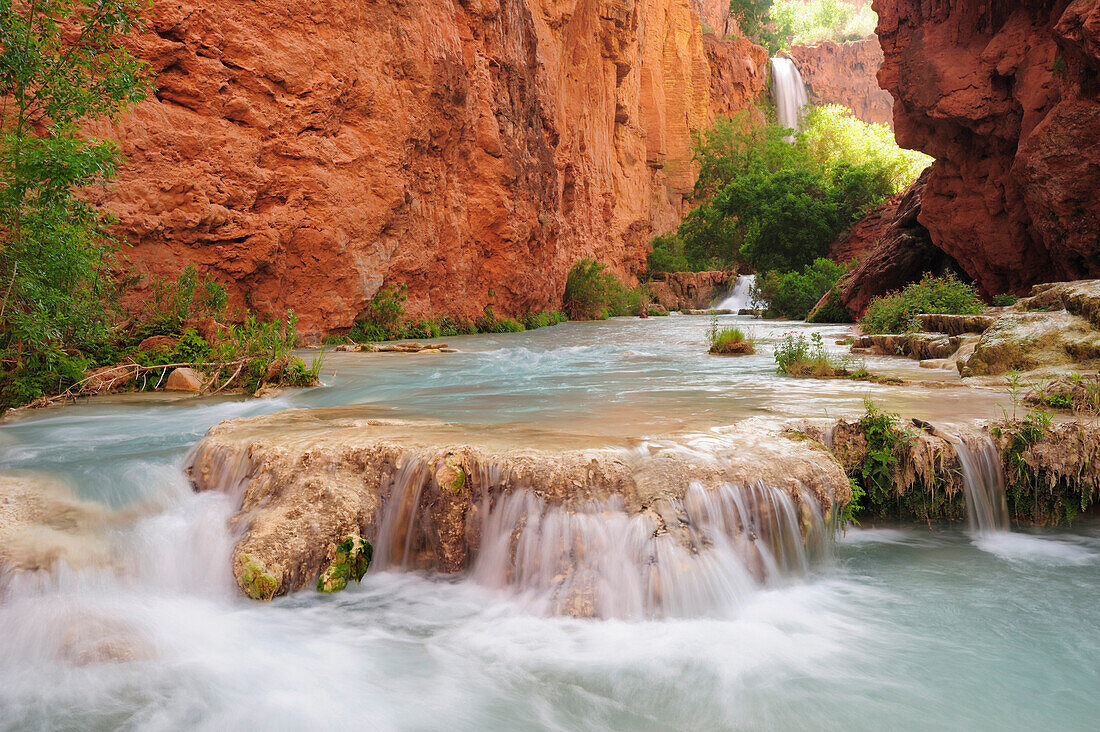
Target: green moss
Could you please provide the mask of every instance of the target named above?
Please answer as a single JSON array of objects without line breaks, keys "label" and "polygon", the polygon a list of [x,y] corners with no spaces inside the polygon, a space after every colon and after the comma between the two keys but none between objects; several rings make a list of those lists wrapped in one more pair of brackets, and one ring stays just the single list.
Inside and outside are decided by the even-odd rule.
[{"label": "green moss", "polygon": [[334,559],[318,578],[317,592],[327,593],[338,592],[345,589],[350,580],[361,581],[367,570],[371,561],[373,553],[373,547],[369,542],[354,535],[349,535],[341,543],[337,545]]},{"label": "green moss", "polygon": [[240,557],[241,567],[241,573],[240,577],[243,591],[252,599],[263,600],[269,600],[273,598],[278,588],[278,582],[262,562],[254,558],[249,554],[245,554]]}]

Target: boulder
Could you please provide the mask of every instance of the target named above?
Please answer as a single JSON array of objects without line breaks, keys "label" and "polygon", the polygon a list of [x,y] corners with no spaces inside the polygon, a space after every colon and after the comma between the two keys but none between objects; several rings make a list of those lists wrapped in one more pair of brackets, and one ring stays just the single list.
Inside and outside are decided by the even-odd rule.
[{"label": "boulder", "polygon": [[963,376],[998,375],[1013,371],[1028,371],[1052,367],[1087,367],[1100,361],[1100,333],[1084,318],[1062,310],[1054,312],[1009,312],[1001,315],[979,340],[970,358],[958,360],[958,369]]},{"label": "boulder", "polygon": [[198,372],[188,367],[180,367],[172,370],[169,374],[164,388],[169,391],[200,392],[203,387],[203,376]]}]

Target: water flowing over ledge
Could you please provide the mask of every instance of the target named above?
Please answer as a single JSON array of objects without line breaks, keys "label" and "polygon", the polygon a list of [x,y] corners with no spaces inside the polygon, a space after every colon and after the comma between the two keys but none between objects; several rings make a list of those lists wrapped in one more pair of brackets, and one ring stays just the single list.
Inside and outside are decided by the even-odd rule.
[{"label": "water flowing over ledge", "polygon": [[523,434],[517,439],[508,429],[351,418],[345,410],[304,410],[219,424],[192,452],[189,471],[198,490],[219,490],[240,497],[240,510],[232,522],[245,533],[234,551],[234,570],[242,590],[258,598],[282,594],[312,585],[346,535],[360,536],[376,545],[373,571],[416,569],[468,573],[490,587],[506,587],[525,596],[537,612],[605,617],[640,617],[702,614],[731,606],[755,588],[806,572],[825,552],[827,519],[834,508],[849,501],[850,484],[837,462],[817,442],[787,438],[751,423],[710,433],[592,448],[583,436]]}]

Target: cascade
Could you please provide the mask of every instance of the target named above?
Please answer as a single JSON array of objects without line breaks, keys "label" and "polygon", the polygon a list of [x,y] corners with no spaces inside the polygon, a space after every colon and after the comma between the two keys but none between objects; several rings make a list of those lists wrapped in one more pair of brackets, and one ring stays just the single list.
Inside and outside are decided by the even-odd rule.
[{"label": "cascade", "polygon": [[750,293],[755,283],[756,275],[743,275],[738,276],[733,287],[728,296],[716,305],[716,309],[727,309],[736,313],[741,310],[752,309],[755,304]]},{"label": "cascade", "polygon": [[[778,124],[782,127],[798,131],[800,127],[803,107],[809,102],[801,75],[792,59],[774,56],[771,60],[773,82],[772,93],[776,107]],[[793,142],[793,136],[785,138],[788,142]]]},{"label": "cascade", "polygon": [[982,534],[1009,531],[1009,525],[1004,482],[1000,457],[991,438],[983,435],[978,449],[973,451],[961,437],[943,434],[954,446],[962,468],[969,530]]},{"label": "cascade", "polygon": [[[822,508],[808,490],[796,501],[786,492],[760,482],[747,486],[724,484],[708,489],[695,482],[680,500],[661,501],[650,510],[631,513],[620,496],[568,504],[552,503],[531,489],[489,490],[508,481],[499,465],[476,469],[469,482],[486,490],[465,522],[472,556],[470,575],[479,584],[516,593],[537,614],[611,618],[692,617],[736,608],[759,587],[781,585],[787,578],[806,574],[814,560],[826,554],[827,531]],[[433,568],[433,554],[439,550],[438,531],[421,505],[432,474],[429,464],[413,459],[396,471],[381,520],[371,572]]]}]

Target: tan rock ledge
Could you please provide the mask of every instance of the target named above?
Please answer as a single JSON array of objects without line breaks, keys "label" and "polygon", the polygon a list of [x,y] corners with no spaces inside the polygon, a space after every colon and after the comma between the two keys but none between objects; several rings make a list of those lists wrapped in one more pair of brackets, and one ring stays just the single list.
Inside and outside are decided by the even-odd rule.
[{"label": "tan rock ledge", "polygon": [[[448,573],[473,569],[490,519],[512,553],[500,575],[511,582],[521,575],[513,547],[534,514],[561,525],[580,513],[599,516],[601,525],[632,520],[630,535],[639,537],[638,571],[649,572],[646,563],[671,550],[683,558],[708,551],[716,543],[741,541],[747,571],[766,581],[773,565],[800,552],[789,543],[805,543],[833,508],[850,500],[850,485],[842,469],[821,444],[751,422],[702,434],[682,434],[660,439],[624,438],[619,440],[525,428],[372,419],[361,408],[342,407],[287,412],[224,422],[212,428],[189,456],[189,474],[197,490],[217,490],[239,495],[241,503],[233,522],[242,533],[233,555],[234,572],[244,593],[263,599],[312,586],[346,536],[362,537],[375,545],[375,565],[432,569]],[[550,585],[563,583],[591,559],[586,550],[597,539],[590,537],[555,560],[563,566],[540,567]],[[500,525],[500,506],[516,495],[538,510]],[[666,577],[664,595],[673,594]]]}]

